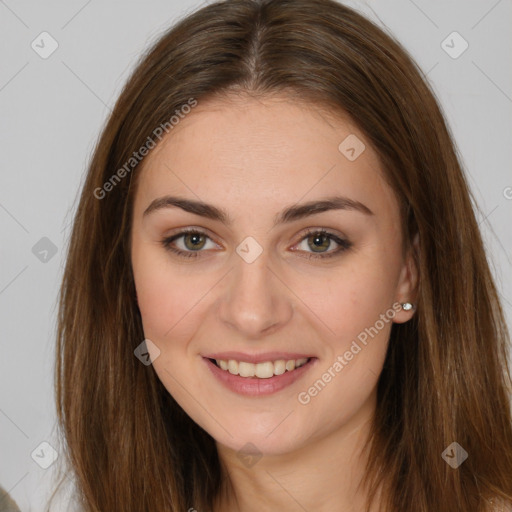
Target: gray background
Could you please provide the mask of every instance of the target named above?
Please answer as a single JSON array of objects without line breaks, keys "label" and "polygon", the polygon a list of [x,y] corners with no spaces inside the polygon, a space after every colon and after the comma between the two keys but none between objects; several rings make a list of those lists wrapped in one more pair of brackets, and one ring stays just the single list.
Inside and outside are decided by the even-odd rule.
[{"label": "gray background", "polygon": [[[0,31],[1,47],[0,92],[1,167],[0,180],[0,309],[1,313],[0,400],[0,484],[10,491],[23,511],[40,511],[49,492],[57,462],[45,470],[36,463],[51,463],[51,450],[41,442],[57,447],[53,385],[53,365],[57,292],[64,262],[63,255],[79,189],[97,136],[139,54],[178,18],[202,5],[199,1],[116,1],[80,0],[48,2],[0,0]],[[346,2],[387,28],[399,39],[429,76],[457,142],[464,165],[481,210],[478,214],[510,326],[512,294],[511,248],[512,176],[509,165],[512,160],[512,69],[510,65],[512,0],[382,0],[363,2]],[[49,36],[38,36],[45,30],[58,44],[58,49],[45,60],[30,46],[34,40],[39,52],[51,50]],[[457,36],[446,37],[456,30],[470,46],[457,58],[465,42]]]}]

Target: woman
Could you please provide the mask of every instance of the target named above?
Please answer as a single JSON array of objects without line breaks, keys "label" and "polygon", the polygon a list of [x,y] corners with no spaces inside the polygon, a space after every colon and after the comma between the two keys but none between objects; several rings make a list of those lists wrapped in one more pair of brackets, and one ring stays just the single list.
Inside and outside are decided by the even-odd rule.
[{"label": "woman", "polygon": [[96,147],[76,215],[61,293],[56,381],[59,418],[84,511],[199,511],[308,510],[454,512],[504,510],[512,500],[512,424],[510,410],[509,336],[472,207],[472,198],[443,116],[421,72],[398,43],[358,13],[330,0],[232,0],[208,5],[179,22],[146,54],[124,89]]}]

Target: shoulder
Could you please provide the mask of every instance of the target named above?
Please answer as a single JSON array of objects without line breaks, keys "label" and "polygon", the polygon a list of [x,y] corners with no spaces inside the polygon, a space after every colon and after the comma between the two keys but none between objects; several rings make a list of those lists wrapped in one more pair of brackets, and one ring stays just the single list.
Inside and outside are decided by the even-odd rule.
[{"label": "shoulder", "polygon": [[491,499],[490,504],[486,512],[512,512],[512,503],[510,502],[506,502],[501,499]]},{"label": "shoulder", "polygon": [[7,491],[5,491],[0,485],[0,512],[20,512],[19,508]]}]

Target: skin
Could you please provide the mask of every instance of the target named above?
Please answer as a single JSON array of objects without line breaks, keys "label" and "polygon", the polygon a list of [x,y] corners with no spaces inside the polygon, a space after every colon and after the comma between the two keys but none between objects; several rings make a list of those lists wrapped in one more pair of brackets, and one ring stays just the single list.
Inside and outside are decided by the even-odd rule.
[{"label": "skin", "polygon": [[[220,458],[229,476],[226,488],[214,510],[251,512],[265,510],[363,511],[365,491],[357,486],[363,474],[370,422],[376,405],[376,384],[383,365],[392,323],[409,321],[415,311],[400,310],[306,405],[298,402],[298,393],[307,391],[350,347],[352,342],[398,302],[415,302],[417,271],[410,252],[403,253],[398,202],[392,190],[384,180],[378,157],[355,124],[339,113],[328,116],[310,104],[301,104],[281,96],[258,99],[242,96],[200,102],[145,159],[135,195],[131,243],[133,271],[145,336],[161,350],[152,363],[159,378],[188,415],[216,440]],[[253,397],[242,396],[224,388],[207,370],[202,355],[231,350],[252,353],[285,350],[313,355],[318,359],[300,380],[272,395]],[[274,216],[288,206],[335,195],[340,194],[367,205],[373,216],[354,210],[331,210],[273,227]],[[234,219],[231,226],[171,206],[142,215],[152,200],[170,194],[203,201],[224,209]],[[199,240],[200,253],[197,258],[180,257],[166,250],[161,241],[187,227],[201,228],[209,238]],[[306,228],[323,228],[352,243],[351,247],[326,260],[306,258],[317,253]],[[349,134],[355,134],[367,147],[355,161],[350,161],[337,148]],[[250,235],[264,250],[251,265],[236,253],[237,246]],[[249,468],[237,454],[250,441],[263,456]],[[194,242],[185,236],[173,241],[176,248],[193,253]],[[341,246],[327,238],[322,253],[333,253]]]}]

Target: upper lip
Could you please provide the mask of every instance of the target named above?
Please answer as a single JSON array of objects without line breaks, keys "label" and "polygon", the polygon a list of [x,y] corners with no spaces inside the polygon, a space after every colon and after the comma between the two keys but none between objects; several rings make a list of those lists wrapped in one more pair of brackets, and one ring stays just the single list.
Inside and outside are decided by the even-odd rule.
[{"label": "upper lip", "polygon": [[250,354],[233,351],[228,352],[224,352],[205,355],[203,357],[210,359],[223,360],[233,360],[247,362],[256,364],[256,363],[280,360],[293,360],[305,358],[311,358],[312,356],[306,354],[286,352],[270,352],[258,354]]}]

